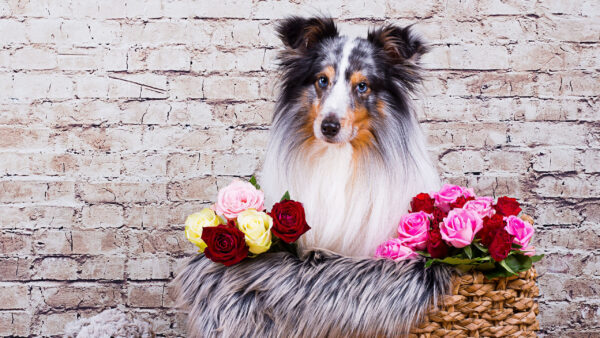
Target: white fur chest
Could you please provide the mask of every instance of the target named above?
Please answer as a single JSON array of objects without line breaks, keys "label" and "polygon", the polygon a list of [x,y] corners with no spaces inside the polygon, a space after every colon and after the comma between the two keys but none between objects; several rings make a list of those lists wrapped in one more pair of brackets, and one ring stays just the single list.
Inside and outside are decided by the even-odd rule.
[{"label": "white fur chest", "polygon": [[406,210],[408,199],[394,192],[392,188],[394,179],[386,176],[372,167],[370,173],[356,171],[353,162],[353,148],[348,144],[334,146],[324,144],[314,146],[294,163],[289,171],[285,172],[276,163],[274,156],[267,156],[263,173],[264,188],[268,205],[277,201],[287,188],[292,198],[304,204],[307,220],[312,229],[301,237],[300,244],[303,249],[324,248],[350,256],[373,256],[376,246],[392,236],[395,231],[395,224]]}]

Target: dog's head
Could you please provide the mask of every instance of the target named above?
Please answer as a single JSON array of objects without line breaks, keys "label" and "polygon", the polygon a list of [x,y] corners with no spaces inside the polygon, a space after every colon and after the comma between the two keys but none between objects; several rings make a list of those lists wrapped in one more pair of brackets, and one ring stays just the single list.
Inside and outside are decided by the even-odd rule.
[{"label": "dog's head", "polygon": [[276,29],[285,47],[279,57],[284,79],[279,104],[288,107],[300,107],[289,111],[295,116],[289,116],[302,131],[307,139],[315,139],[330,143],[350,143],[355,147],[377,143],[379,128],[384,128],[390,119],[402,119],[402,114],[409,114],[407,107],[410,93],[421,79],[418,64],[419,57],[428,50],[423,42],[411,32],[410,26],[403,28],[391,25],[371,30],[366,39],[361,38],[353,39],[340,35],[332,19],[319,17],[311,18],[292,17],[284,20]]}]

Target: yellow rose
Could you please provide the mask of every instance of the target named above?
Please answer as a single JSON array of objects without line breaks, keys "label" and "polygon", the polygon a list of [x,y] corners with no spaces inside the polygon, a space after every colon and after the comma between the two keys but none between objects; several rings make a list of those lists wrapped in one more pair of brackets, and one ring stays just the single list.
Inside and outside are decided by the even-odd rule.
[{"label": "yellow rose", "polygon": [[214,211],[208,208],[204,208],[202,211],[192,214],[188,216],[185,222],[185,234],[187,239],[194,244],[199,248],[199,252],[204,252],[207,245],[201,238],[203,229],[205,227],[213,227],[221,224],[221,219],[216,215]]},{"label": "yellow rose", "polygon": [[238,227],[245,235],[245,240],[250,252],[254,254],[259,254],[269,250],[271,243],[271,228],[273,223],[273,219],[269,215],[264,212],[259,212],[254,209],[248,209],[238,214],[237,221]]}]

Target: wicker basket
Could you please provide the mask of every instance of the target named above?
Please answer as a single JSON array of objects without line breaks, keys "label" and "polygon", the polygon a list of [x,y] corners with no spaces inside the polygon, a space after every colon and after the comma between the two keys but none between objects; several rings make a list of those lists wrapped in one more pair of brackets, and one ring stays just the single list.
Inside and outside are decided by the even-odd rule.
[{"label": "wicker basket", "polygon": [[439,307],[431,309],[420,325],[412,329],[409,336],[416,337],[535,337],[539,326],[536,316],[538,312],[538,305],[534,297],[538,296],[539,290],[535,282],[537,275],[534,268],[527,271],[522,272],[517,276],[488,280],[479,272],[457,276],[453,284],[452,295],[445,296],[441,301]]}]

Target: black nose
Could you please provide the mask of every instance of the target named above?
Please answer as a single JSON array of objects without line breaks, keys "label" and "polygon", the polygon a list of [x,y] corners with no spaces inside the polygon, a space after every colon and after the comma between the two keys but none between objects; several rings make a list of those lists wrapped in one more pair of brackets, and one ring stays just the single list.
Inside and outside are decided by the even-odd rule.
[{"label": "black nose", "polygon": [[321,128],[321,130],[323,135],[330,138],[336,136],[340,129],[340,124],[338,120],[335,118],[328,117],[322,121]]}]

